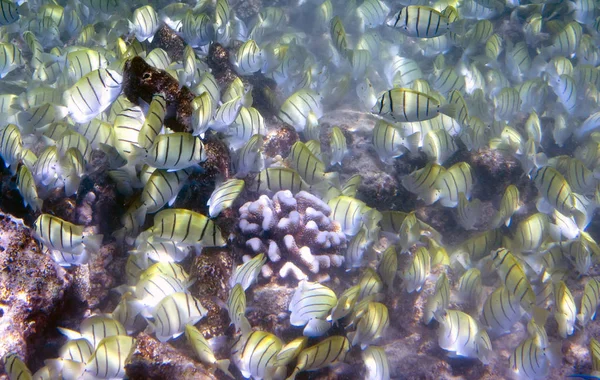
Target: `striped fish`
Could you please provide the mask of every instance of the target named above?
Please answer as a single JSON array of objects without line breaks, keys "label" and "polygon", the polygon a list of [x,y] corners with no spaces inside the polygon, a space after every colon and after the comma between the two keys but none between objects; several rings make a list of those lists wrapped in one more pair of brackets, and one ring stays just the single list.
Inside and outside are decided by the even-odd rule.
[{"label": "striped fish", "polygon": [[130,31],[134,33],[136,39],[141,42],[148,40],[151,44],[153,40],[154,35],[160,26],[158,15],[151,5],[145,5],[134,10],[133,15],[133,20],[129,22]]},{"label": "striped fish", "polygon": [[249,39],[242,44],[239,48],[232,63],[235,68],[235,71],[240,75],[251,75],[260,70],[263,66],[265,62],[265,55],[256,42],[255,40]]},{"label": "striped fish", "polygon": [[380,261],[378,265],[378,271],[382,279],[388,288],[388,289],[393,290],[393,284],[398,268],[398,261],[396,249],[392,246],[391,246],[382,253]]},{"label": "striped fish", "polygon": [[332,211],[329,217],[339,223],[340,223],[342,232],[349,236],[353,236],[357,234],[363,223],[363,215],[367,210],[368,208],[364,202],[354,198],[341,195],[330,200],[328,204]]},{"label": "striped fish", "polygon": [[448,309],[444,314],[435,316],[440,324],[438,331],[438,343],[442,349],[454,352],[458,356],[477,358],[485,364],[489,361],[489,356],[492,349],[489,337],[485,330],[481,328],[476,320],[469,315],[461,311]]},{"label": "striped fish", "polygon": [[482,318],[482,322],[495,334],[499,335],[510,331],[511,327],[522,317],[522,310],[519,304],[519,300],[503,286],[500,286],[489,295],[483,305]]},{"label": "striped fish", "polygon": [[401,275],[403,280],[402,287],[409,293],[416,291],[420,291],[426,279],[430,272],[430,256],[428,250],[424,247],[419,247],[413,257],[411,264]]},{"label": "striped fish", "polygon": [[366,369],[365,380],[390,380],[390,372],[388,359],[384,349],[382,347],[370,346],[361,353],[362,359]]},{"label": "striped fish", "polygon": [[450,294],[450,287],[447,275],[442,271],[436,282],[434,293],[428,297],[423,314],[423,322],[428,325],[435,317],[435,315],[442,315],[449,306]]},{"label": "striped fish", "polygon": [[509,185],[506,189],[504,193],[500,202],[500,206],[498,211],[494,217],[494,221],[492,223],[492,228],[497,228],[503,224],[508,227],[511,222],[512,215],[520,209],[521,205],[519,192],[518,188],[514,185]]},{"label": "striped fish", "polygon": [[17,175],[17,186],[23,198],[25,206],[29,205],[34,211],[41,211],[43,202],[43,200],[39,198],[35,181],[33,176],[27,165],[23,164],[19,168]]},{"label": "striped fish", "polygon": [[573,334],[577,311],[576,305],[573,297],[569,289],[563,281],[554,284],[555,305],[554,316],[557,322],[559,335],[564,339]]},{"label": "striped fish", "polygon": [[206,160],[207,156],[202,142],[200,138],[185,132],[178,132],[155,136],[156,137],[152,146],[147,150],[144,158],[144,162],[149,165],[158,169],[165,169],[168,171],[175,171],[188,168],[196,165]]},{"label": "striped fish", "polygon": [[589,321],[594,320],[598,306],[600,303],[600,282],[594,278],[590,278],[586,283],[581,301],[581,304],[577,318],[581,326],[585,327]]},{"label": "striped fish", "polygon": [[336,305],[332,308],[330,316],[328,316],[327,320],[331,320],[333,322],[345,317],[351,313],[361,292],[361,285],[354,285],[343,292],[340,296]]},{"label": "striped fish", "polygon": [[135,297],[145,306],[151,311],[164,298],[175,293],[186,291],[190,284],[189,279],[179,279],[160,272],[148,274],[146,272],[142,272],[139,280],[135,287]]},{"label": "striped fish", "polygon": [[325,173],[325,164],[311,152],[303,142],[298,141],[292,145],[290,153],[287,158],[287,160],[292,167],[296,169],[304,181],[305,181],[310,185],[314,185],[321,182],[326,179],[333,177],[329,174]]},{"label": "striped fish", "polygon": [[160,133],[162,129],[165,116],[167,109],[167,103],[163,94],[154,94],[145,118],[144,123],[139,131],[137,138],[137,142],[139,146],[145,149],[150,149],[154,143],[157,137]]},{"label": "striped fish", "polygon": [[194,48],[206,45],[214,38],[215,32],[212,21],[209,16],[204,13],[196,14],[196,15],[189,9],[183,18],[181,26],[181,35],[185,42]]},{"label": "striped fish", "polygon": [[504,248],[500,248],[492,253],[492,260],[504,286],[518,301],[523,308],[529,313],[533,312],[536,304],[536,298],[530,283],[520,262],[515,258],[511,252]]},{"label": "striped fish", "polygon": [[136,339],[124,335],[114,336],[105,338],[99,343],[97,348],[93,355],[88,361],[85,367],[85,373],[100,378],[123,378],[125,375],[125,366],[128,362],[136,347]]},{"label": "striped fish", "polygon": [[471,268],[462,274],[458,281],[458,292],[461,297],[468,303],[472,305],[478,305],[481,293],[482,287],[482,282],[481,273],[479,269],[475,268]]},{"label": "striped fish", "polygon": [[81,321],[79,332],[64,328],[58,327],[58,330],[64,335],[73,340],[78,339],[84,339],[88,341],[94,350],[98,348],[101,341],[107,337],[122,335],[126,335],[126,330],[120,322],[104,315],[93,315]]},{"label": "striped fish", "polygon": [[241,147],[241,145],[247,142],[253,135],[265,133],[266,129],[264,119],[258,110],[252,107],[246,107],[242,106],[237,117],[230,126],[227,134],[230,147],[234,149]]},{"label": "striped fish", "polygon": [[266,262],[267,259],[264,253],[260,253],[251,259],[236,267],[229,281],[229,285],[232,287],[239,283],[245,291],[258,279],[258,276],[262,267]]},{"label": "striped fish", "polygon": [[451,135],[444,129],[437,130],[431,131],[425,135],[423,142],[423,150],[430,160],[437,164],[441,165],[456,152],[458,148]]},{"label": "striped fish", "polygon": [[421,139],[421,132],[416,132],[406,137],[399,128],[382,120],[378,120],[373,130],[372,143],[381,160],[386,163],[391,162],[391,159],[402,156],[406,151],[417,152]]},{"label": "striped fish", "polygon": [[100,234],[94,235],[83,235],[83,226],[78,226],[51,215],[47,214],[41,214],[34,223],[34,228],[37,238],[49,249],[62,251],[76,254],[80,254],[85,251],[90,252],[97,252],[100,248],[104,236]]},{"label": "striped fish", "polygon": [[600,342],[594,338],[590,338],[590,355],[592,359],[592,368],[596,373],[600,372]]},{"label": "striped fish", "polygon": [[11,72],[21,66],[26,62],[22,56],[21,52],[16,45],[9,43],[0,43],[0,79],[5,77]]},{"label": "striped fish", "polygon": [[516,229],[512,246],[514,249],[518,249],[523,252],[536,252],[548,235],[549,225],[549,219],[546,214],[536,213],[521,221]]},{"label": "striped fish", "polygon": [[94,348],[88,340],[81,338],[67,341],[59,350],[58,357],[64,359],[82,363],[86,363],[93,354],[95,350]]},{"label": "striped fish", "polygon": [[388,26],[392,26],[399,29],[403,33],[411,37],[424,38],[432,38],[441,36],[449,32],[460,34],[464,33],[464,24],[458,20],[451,21],[447,15],[442,13],[435,9],[426,6],[416,5],[410,5],[401,9],[396,16],[388,21]]},{"label": "striped fish", "polygon": [[279,111],[278,116],[281,120],[295,128],[299,132],[303,131],[306,127],[310,113],[318,120],[323,114],[322,104],[323,97],[318,93],[309,89],[300,89],[293,94],[284,101]]},{"label": "striped fish", "polygon": [[347,152],[347,147],[346,138],[342,131],[339,127],[333,127],[331,133],[331,139],[330,143],[331,151],[331,160],[330,164],[333,165],[337,164],[341,165],[344,157]]},{"label": "striped fish", "polygon": [[538,346],[536,338],[528,338],[521,342],[512,353],[509,359],[509,365],[511,369],[515,374],[524,378],[547,378],[549,372],[550,362],[546,353],[545,350]]},{"label": "striped fish", "polygon": [[560,172],[550,166],[546,166],[539,169],[533,174],[532,178],[543,198],[547,202],[561,213],[567,216],[570,216],[574,208],[573,194],[568,183]]},{"label": "striped fish", "polygon": [[0,129],[0,155],[4,161],[5,167],[9,167],[12,174],[16,173],[17,166],[20,159],[23,148],[23,144],[19,128],[13,124],[7,124],[6,126]]},{"label": "striped fish", "polygon": [[28,380],[32,379],[32,374],[20,357],[17,353],[10,352],[6,354],[3,358],[4,369],[10,380]]},{"label": "striped fish", "polygon": [[342,21],[339,16],[335,16],[331,19],[330,26],[330,35],[334,46],[339,54],[346,57],[348,47],[347,38],[346,32]]},{"label": "striped fish", "polygon": [[259,192],[277,192],[283,190],[288,190],[294,193],[310,189],[310,185],[305,182],[297,171],[293,169],[281,167],[273,167],[271,168],[267,168],[261,171],[256,178],[253,187],[254,191]]},{"label": "striped fish", "polygon": [[[291,325],[296,326],[306,326],[304,333],[305,336],[321,336],[329,329],[330,325],[325,319],[329,312],[337,304],[337,298],[334,292],[329,288],[318,283],[308,282],[304,279],[298,286],[291,299],[288,309],[291,313],[290,318]],[[327,325],[320,329],[314,329],[316,321],[320,321],[322,325]]]},{"label": "striped fish", "polygon": [[[262,153],[262,149],[264,142],[264,136],[259,134],[255,134],[245,143],[237,153],[234,162],[235,173],[237,177],[243,177],[252,172],[258,172],[264,169],[264,158]],[[260,188],[260,181],[258,186]]]},{"label": "striped fish", "polygon": [[192,347],[198,358],[201,362],[215,369],[219,369],[232,379],[235,378],[228,370],[230,363],[228,359],[217,360],[209,343],[198,329],[190,324],[185,325],[185,335],[187,340]]},{"label": "striped fish", "polygon": [[213,117],[213,113],[216,106],[213,106],[213,102],[209,92],[206,91],[193,99],[192,104],[192,128],[194,136],[203,136],[207,129],[210,121]]},{"label": "striped fish", "polygon": [[231,207],[244,188],[245,182],[239,179],[230,179],[217,186],[211,195],[207,203],[209,207],[209,216],[213,218],[219,215],[223,210]]},{"label": "striped fish", "polygon": [[428,205],[434,203],[439,197],[439,192],[435,191],[435,187],[439,177],[441,177],[446,171],[446,169],[439,165],[434,163],[429,163],[421,169],[415,171],[408,175],[404,176],[401,180],[402,186],[412,193],[417,195],[421,199]]},{"label": "striped fish", "polygon": [[150,235],[163,240],[168,240],[176,242],[180,247],[192,245],[206,247],[224,246],[226,242],[221,233],[220,228],[204,215],[185,209],[167,209],[161,211],[155,215],[153,227],[149,229]]},{"label": "striped fish", "polygon": [[71,117],[75,122],[82,123],[86,123],[110,106],[117,97],[121,91],[122,76],[114,70],[106,69],[99,69],[91,72],[81,78],[70,88],[65,91],[63,96],[64,102],[68,109]]},{"label": "striped fish", "polygon": [[436,180],[436,189],[439,193],[439,199],[442,206],[447,207],[457,207],[459,200],[459,194],[463,193],[468,200],[470,197],[475,177],[471,166],[465,162],[459,162],[440,174]]},{"label": "striped fish", "polygon": [[389,320],[388,309],[384,304],[377,302],[369,302],[365,312],[361,316],[356,326],[356,330],[355,334],[349,333],[349,339],[352,339],[351,344],[354,346],[359,344],[363,350],[385,334],[386,329],[389,325]]},{"label": "striped fish", "polygon": [[277,356],[283,346],[282,341],[276,336],[267,332],[258,330],[244,336],[241,336],[232,349],[232,359],[244,377],[248,378],[252,377],[256,379],[283,378],[285,374],[286,367],[276,367]]},{"label": "striped fish", "polygon": [[74,130],[84,136],[89,141],[90,145],[94,149],[100,149],[102,145],[114,146],[115,135],[112,124],[100,120],[95,118],[86,123],[78,124],[74,125]]},{"label": "striped fish", "polygon": [[235,325],[236,331],[240,331],[244,335],[251,331],[251,327],[245,315],[246,309],[246,296],[244,290],[240,284],[236,283],[234,287],[230,290],[227,305],[228,312],[231,323]]},{"label": "striped fish", "polygon": [[456,104],[451,104],[441,105],[439,101],[427,94],[410,89],[404,88],[394,88],[383,93],[375,105],[370,111],[374,113],[390,119],[395,122],[411,122],[428,120],[437,116],[441,113],[454,118],[456,114]]},{"label": "striped fish", "polygon": [[209,313],[202,305],[199,300],[188,293],[182,292],[176,292],[162,299],[152,311],[151,318],[148,322],[155,333],[158,340],[164,342],[177,337],[184,333],[186,325],[194,325],[201,319]]},{"label": "striped fish", "polygon": [[106,57],[98,51],[93,49],[87,49],[83,49],[77,50],[67,53],[66,58],[66,66],[67,70],[63,73],[68,81],[67,83],[71,84],[75,83],[88,74],[96,70],[108,68],[109,63]]},{"label": "striped fish", "polygon": [[298,357],[297,363],[292,374],[288,378],[288,380],[294,380],[299,372],[315,370],[323,368],[337,362],[343,362],[350,349],[350,342],[345,336],[332,336],[316,344],[301,351]]},{"label": "striped fish", "polygon": [[12,24],[19,20],[20,16],[17,4],[11,1],[7,0],[0,0],[0,9],[1,13],[0,22],[0,26],[3,26]]},{"label": "striped fish", "polygon": [[294,339],[288,343],[284,345],[277,356],[276,366],[285,366],[298,356],[300,352],[304,349],[308,341],[308,337],[303,336]]}]

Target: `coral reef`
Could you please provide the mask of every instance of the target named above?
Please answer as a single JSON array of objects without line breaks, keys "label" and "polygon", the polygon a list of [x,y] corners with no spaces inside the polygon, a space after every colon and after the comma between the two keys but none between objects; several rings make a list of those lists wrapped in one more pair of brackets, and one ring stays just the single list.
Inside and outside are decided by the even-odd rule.
[{"label": "coral reef", "polygon": [[346,245],[346,238],[338,223],[329,219],[331,208],[317,197],[303,190],[295,196],[288,190],[275,193],[272,198],[262,195],[258,200],[244,204],[240,209],[239,228],[242,240],[246,248],[255,255],[259,253],[266,253],[274,267],[263,267],[263,274],[268,275],[270,271],[277,271],[280,277],[285,278],[290,275],[299,280],[307,277],[328,278],[327,269],[331,267],[340,267],[344,260],[342,250]]}]

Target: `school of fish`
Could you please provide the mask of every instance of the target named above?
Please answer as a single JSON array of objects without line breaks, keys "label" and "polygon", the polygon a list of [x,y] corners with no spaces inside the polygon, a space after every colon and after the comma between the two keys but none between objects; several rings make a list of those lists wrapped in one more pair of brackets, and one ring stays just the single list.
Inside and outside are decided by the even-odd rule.
[{"label": "school of fish", "polygon": [[[32,231],[44,250],[61,267],[84,265],[112,238],[129,249],[124,282],[114,290],[122,296],[115,310],[95,313],[80,322],[79,331],[58,327],[66,339],[58,354],[33,374],[18,355],[10,352],[2,359],[9,379],[125,379],[127,364],[136,346],[136,334],[144,329],[162,343],[184,338],[200,363],[231,378],[293,379],[301,372],[325,369],[342,374],[358,361],[365,379],[380,380],[405,377],[392,369],[384,345],[395,311],[385,297],[394,292],[422,294],[421,323],[436,331],[438,346],[450,356],[476,359],[486,366],[496,358],[495,340],[521,331],[523,339],[509,348],[503,378],[542,379],[564,364],[560,345],[593,324],[600,298],[598,233],[590,229],[600,200],[600,10],[593,0],[522,1],[516,0],[294,0],[285,5],[261,6],[250,18],[238,11],[244,1],[224,0],[169,1],[65,0],[0,0],[0,157],[35,220]],[[245,311],[253,305],[252,288],[268,277],[267,262],[281,256],[265,246],[235,264],[228,299],[220,301],[234,327],[234,335],[207,340],[197,326],[209,313],[205,305],[189,291],[196,280],[181,263],[191,254],[202,254],[202,248],[234,245],[215,222],[225,211],[262,213],[262,225],[244,225],[247,229],[269,235],[273,216],[259,201],[239,207],[238,199],[274,199],[287,208],[298,200],[321,205],[306,209],[308,231],[326,220],[346,240],[336,274],[357,280],[340,290],[340,284],[316,281],[298,269],[287,312],[297,338],[288,340],[252,326]],[[369,149],[384,172],[403,159],[421,163],[399,179],[400,186],[422,206],[448,210],[465,239],[453,245],[414,210],[376,209],[361,191],[362,174],[347,175],[357,149]],[[76,198],[83,179],[92,173],[92,154],[106,157],[103,169],[129,205],[111,237],[51,214],[43,202],[53,193]],[[124,67],[136,56],[169,75],[193,92],[190,132],[170,130],[164,121],[173,113],[168,93],[147,94],[149,101],[129,99],[124,93]],[[231,152],[231,171],[218,177],[204,213],[172,206],[192,175],[202,175],[208,136],[224,140]],[[521,166],[523,182],[499,185],[491,214],[475,196],[483,185],[468,156],[490,151]],[[220,84],[207,63],[210,45],[217,43],[227,48],[235,79]],[[300,134],[286,157],[268,155],[264,148],[269,136],[285,123]],[[159,28],[169,27],[185,44],[180,60],[152,44]],[[585,335],[591,376],[600,376],[600,342]],[[323,118],[341,110],[360,116],[362,126],[324,124]],[[256,77],[277,84],[261,96],[276,113],[269,116],[253,96]],[[320,271],[318,257],[292,243],[296,230],[283,238]],[[527,205],[523,192],[527,185],[538,191],[534,201]],[[354,134],[365,133],[368,148],[355,144]],[[277,225],[282,230],[294,222],[292,213]],[[226,347],[230,357],[216,357]],[[570,288],[584,289],[576,298]]]}]

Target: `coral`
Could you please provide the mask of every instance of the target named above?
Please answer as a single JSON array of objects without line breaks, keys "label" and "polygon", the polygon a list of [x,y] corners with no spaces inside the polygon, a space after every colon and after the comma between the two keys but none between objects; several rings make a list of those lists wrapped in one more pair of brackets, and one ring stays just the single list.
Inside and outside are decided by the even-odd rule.
[{"label": "coral", "polygon": [[[293,196],[291,191],[278,191],[272,198],[262,195],[258,200],[244,204],[240,209],[239,231],[245,247],[255,255],[262,252],[266,253],[272,263],[277,263],[279,276],[284,278],[291,275],[299,280],[319,273],[324,280],[330,276],[322,270],[331,267],[340,267],[345,259],[340,253],[346,245],[346,238],[338,223],[330,219],[330,207],[314,195],[302,191]],[[275,268],[265,265],[262,273],[267,277]]]},{"label": "coral", "polygon": [[207,59],[207,64],[211,69],[214,76],[222,88],[226,88],[237,76],[230,62],[230,54],[227,49],[218,43],[212,43],[209,48],[209,53]]},{"label": "coral", "polygon": [[299,140],[298,134],[294,128],[285,124],[281,124],[277,129],[267,135],[267,138],[264,145],[264,154],[270,157],[274,157],[278,155],[282,157],[287,157],[291,150],[292,145]]},{"label": "coral", "polygon": [[48,330],[52,328],[56,314],[61,312],[64,305],[64,298],[71,285],[72,280],[65,270],[54,263],[50,256],[43,254],[32,236],[31,230],[22,224],[22,221],[0,213],[0,337],[0,358],[9,352],[17,352],[26,360],[35,356],[35,349],[43,349],[44,344],[40,345],[28,344],[35,341]]},{"label": "coral", "polygon": [[150,51],[155,48],[160,48],[166,51],[170,57],[173,61],[182,59],[184,48],[185,43],[182,38],[178,35],[169,27],[164,23],[157,31],[152,42],[148,51]]},{"label": "coral", "polygon": [[143,99],[147,104],[151,102],[153,94],[160,93],[164,94],[167,101],[167,113],[164,121],[165,125],[176,132],[191,132],[191,118],[192,110],[191,103],[195,96],[186,86],[179,88],[179,82],[164,70],[159,70],[147,64],[141,57],[137,56],[126,62],[123,71],[123,92],[131,102],[138,104],[138,98]]}]

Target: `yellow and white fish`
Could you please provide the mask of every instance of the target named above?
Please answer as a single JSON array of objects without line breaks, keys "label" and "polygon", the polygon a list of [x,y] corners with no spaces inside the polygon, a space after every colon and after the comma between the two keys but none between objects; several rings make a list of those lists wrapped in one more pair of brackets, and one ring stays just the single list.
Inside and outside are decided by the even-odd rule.
[{"label": "yellow and white fish", "polygon": [[464,34],[464,23],[459,20],[455,20],[451,21],[445,14],[433,8],[420,5],[409,5],[399,11],[397,15],[388,21],[387,25],[397,28],[405,34],[411,37],[424,38],[432,38],[441,36],[449,32],[460,34]]},{"label": "yellow and white fish", "polygon": [[191,324],[187,324],[185,327],[185,335],[187,340],[192,347],[198,358],[201,362],[211,367],[213,371],[219,369],[229,377],[233,379],[234,377],[229,371],[230,359],[217,360],[209,343],[198,329]]},{"label": "yellow and white fish", "polygon": [[516,297],[503,286],[500,286],[490,294],[484,303],[482,314],[482,321],[491,331],[495,335],[503,334],[510,331],[511,327],[522,317],[522,310],[520,306],[519,301]]},{"label": "yellow and white fish", "polygon": [[161,211],[154,216],[154,225],[149,230],[149,235],[160,239],[174,241],[180,246],[190,246],[194,245],[211,247],[216,246],[224,246],[226,243],[218,226],[205,216],[201,214],[185,209],[169,209]]},{"label": "yellow and white fish", "polygon": [[436,314],[441,316],[445,312],[449,305],[450,297],[450,287],[447,275],[442,271],[436,282],[434,293],[428,297],[423,314],[423,323],[428,324],[434,319]]},{"label": "yellow and white fish", "polygon": [[558,330],[561,337],[565,339],[574,332],[574,327],[576,319],[577,311],[576,305],[572,294],[563,281],[554,284],[555,306],[554,316],[558,324]]},{"label": "yellow and white fish", "polygon": [[133,21],[128,20],[130,31],[134,34],[136,39],[141,42],[148,40],[151,44],[153,40],[154,35],[160,26],[159,18],[157,13],[151,5],[145,5],[138,8],[133,11]]},{"label": "yellow and white fish", "polygon": [[345,336],[332,336],[312,346],[307,348],[300,352],[297,363],[292,374],[286,380],[294,380],[299,372],[315,370],[326,367],[337,362],[343,362],[350,349],[350,342]]},{"label": "yellow and white fish", "polygon": [[402,286],[408,293],[412,293],[414,291],[420,291],[426,279],[430,272],[430,256],[426,247],[419,247],[415,253],[411,264],[401,275],[403,281]]},{"label": "yellow and white fish", "polygon": [[230,286],[233,287],[239,283],[245,291],[257,280],[257,279],[262,267],[266,262],[267,258],[264,253],[260,253],[260,254],[251,259],[236,267],[229,281]]},{"label": "yellow and white fish", "polygon": [[101,234],[83,234],[84,226],[78,226],[51,215],[47,214],[41,214],[34,223],[34,228],[37,238],[47,247],[52,250],[56,250],[76,254],[81,254],[85,252],[97,252],[100,248],[103,237]]},{"label": "yellow and white fish", "polygon": [[209,214],[211,218],[218,216],[222,210],[230,208],[243,190],[245,185],[245,181],[238,179],[230,179],[217,186],[211,195],[207,203],[209,207]]},{"label": "yellow and white fish", "polygon": [[63,96],[64,102],[68,109],[69,114],[74,121],[80,123],[84,123],[89,121],[108,108],[121,92],[123,79],[120,73],[113,70],[103,68],[91,72],[81,78],[70,88],[65,91]]},{"label": "yellow and white fish", "polygon": [[242,335],[234,345],[231,352],[232,360],[245,378],[264,379],[279,379],[284,377],[286,368],[276,366],[277,360],[277,356],[283,346],[282,341],[276,336],[268,332],[258,330],[246,335]]},{"label": "yellow and white fish", "polygon": [[448,309],[443,313],[436,315],[436,319],[440,324],[438,330],[438,343],[442,349],[453,352],[457,355],[473,358],[477,358],[485,364],[489,362],[490,357],[492,350],[491,342],[487,333],[484,329],[480,327],[477,321],[469,315],[461,311]]},{"label": "yellow and white fish", "polygon": [[451,104],[441,105],[439,101],[427,94],[410,89],[404,88],[394,88],[383,93],[380,97],[375,105],[371,110],[371,112],[398,122],[411,122],[429,120],[441,114],[445,114],[453,118],[456,116],[456,104]]},{"label": "yellow and white fish", "polygon": [[199,300],[188,293],[182,292],[177,292],[166,297],[161,300],[152,311],[148,322],[151,328],[155,333],[158,340],[164,342],[177,337],[184,333],[186,325],[194,325],[209,312],[202,306]]}]

